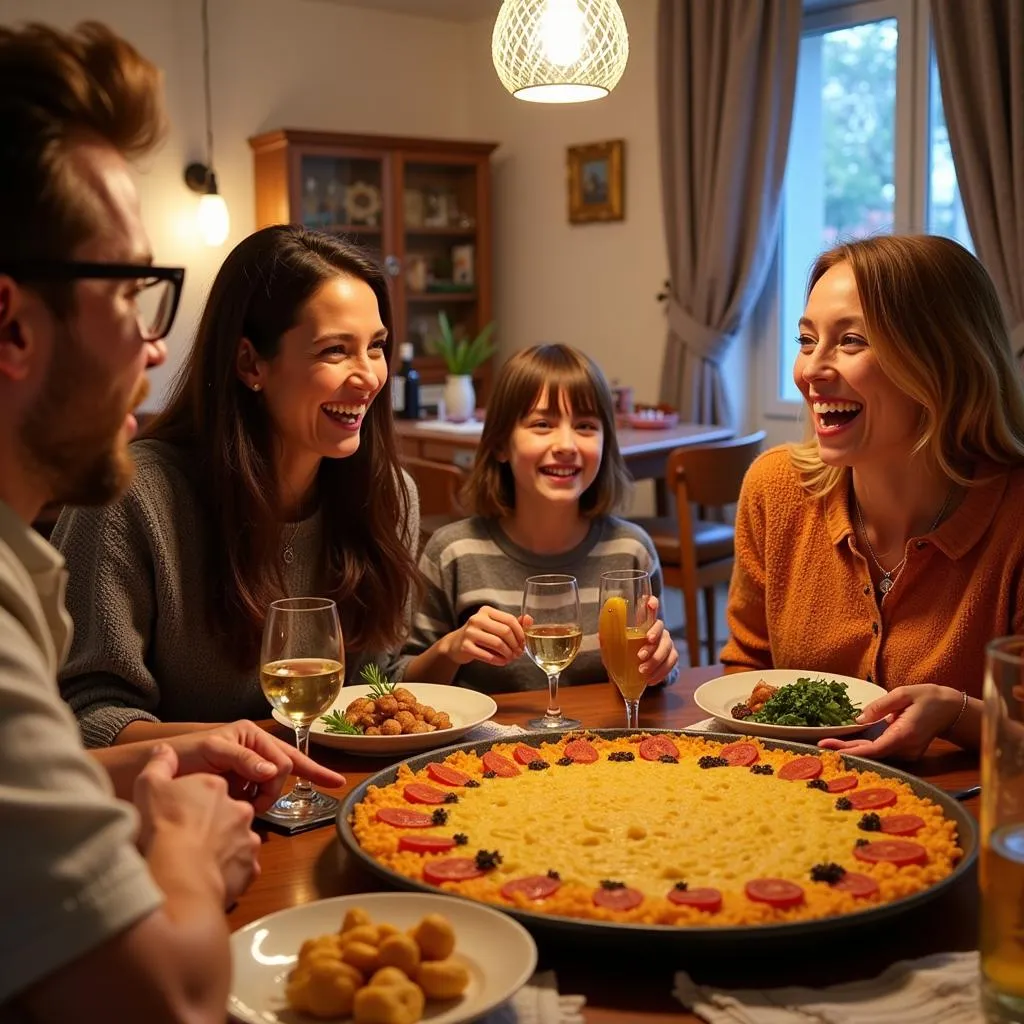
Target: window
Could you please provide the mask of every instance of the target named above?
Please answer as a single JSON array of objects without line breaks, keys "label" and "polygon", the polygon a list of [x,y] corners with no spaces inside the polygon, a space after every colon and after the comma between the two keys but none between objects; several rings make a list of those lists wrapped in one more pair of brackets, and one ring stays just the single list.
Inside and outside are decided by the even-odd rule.
[{"label": "window", "polygon": [[929,74],[929,106],[927,150],[929,159],[927,213],[927,232],[953,238],[973,252],[973,244],[967,224],[950,147],[934,49],[930,47]]},{"label": "window", "polygon": [[927,25],[927,0],[864,0],[838,9],[806,14],[800,49],[793,120],[784,189],[778,267],[778,323],[769,330],[771,374],[767,374],[766,412],[790,416],[800,397],[792,378],[796,325],[803,308],[808,273],[818,253],[839,241],[885,232],[923,230],[948,235],[971,247],[950,150],[934,54]]}]

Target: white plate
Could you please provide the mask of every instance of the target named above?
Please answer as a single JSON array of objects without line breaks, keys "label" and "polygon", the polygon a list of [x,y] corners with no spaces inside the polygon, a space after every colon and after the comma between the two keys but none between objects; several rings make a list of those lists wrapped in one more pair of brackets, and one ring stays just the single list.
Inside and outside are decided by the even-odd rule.
[{"label": "white plate", "polygon": [[[400,682],[395,685],[409,689],[421,703],[448,714],[452,724],[451,728],[431,732],[385,736],[370,736],[329,733],[320,719],[313,723],[310,733],[311,742],[367,756],[400,756],[444,746],[455,742],[470,730],[493,717],[497,710],[497,705],[491,697],[473,690],[452,685]],[[354,699],[371,696],[370,687],[366,685],[344,686],[330,710],[344,710]],[[274,709],[273,716],[279,723],[290,726],[288,718]]]},{"label": "white plate", "polygon": [[227,1008],[234,1019],[249,1024],[308,1024],[310,1018],[288,1009],[284,996],[285,980],[296,960],[298,949],[306,939],[338,930],[348,908],[361,907],[378,923],[388,922],[404,929],[412,926],[429,913],[442,913],[450,920],[456,935],[455,956],[462,959],[470,971],[470,985],[458,1002],[428,1003],[423,1019],[431,1024],[459,1024],[476,1019],[512,996],[531,976],[537,963],[537,949],[529,933],[517,921],[485,905],[449,896],[409,893],[367,893],[326,899],[276,912],[247,925],[232,935],[233,985]]},{"label": "white plate", "polygon": [[798,678],[821,678],[846,684],[848,695],[852,703],[863,708],[887,693],[883,688],[860,679],[831,673],[806,670],[775,669],[763,671],[750,671],[723,676],[704,683],[695,692],[694,701],[704,711],[715,718],[731,731],[749,735],[798,741],[815,742],[821,738],[842,736],[860,732],[868,727],[861,725],[811,727],[775,725],[735,719],[731,716],[731,709],[735,704],[745,701],[759,681],[778,687],[796,682]]}]

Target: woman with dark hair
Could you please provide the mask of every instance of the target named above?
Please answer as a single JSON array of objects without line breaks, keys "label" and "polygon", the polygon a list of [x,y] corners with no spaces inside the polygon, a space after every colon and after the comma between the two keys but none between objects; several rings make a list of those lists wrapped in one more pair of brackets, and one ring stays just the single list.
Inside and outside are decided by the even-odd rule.
[{"label": "woman with dark hair", "polygon": [[579,655],[561,676],[566,684],[607,680],[598,647],[599,586],[602,571],[641,569],[651,574],[653,624],[639,653],[642,671],[651,686],[674,678],[678,655],[657,611],[661,588],[660,564],[651,540],[640,527],[613,515],[628,495],[629,479],[616,439],[612,394],[600,369],[585,354],[564,344],[547,344],[517,352],[502,368],[494,389],[466,493],[473,517],[437,530],[425,546],[419,566],[426,582],[426,599],[417,610],[406,654],[413,656],[405,667],[408,678],[473,687],[486,693],[547,687],[545,676],[523,654],[525,638],[520,612],[525,579],[533,575],[553,573],[576,576],[580,588],[583,636]]},{"label": "woman with dark hair", "polygon": [[719,657],[732,670],[791,668],[862,677],[891,691],[862,710],[859,723],[889,722],[877,739],[823,740],[820,745],[870,757],[918,757],[938,734],[966,747],[979,745],[985,646],[994,637],[1024,632],[1024,393],[995,288],[981,263],[957,242],[937,236],[877,236],[837,246],[819,257],[811,272],[806,307],[801,318],[794,375],[809,412],[810,436],[804,443],[773,449],[754,462],[744,482],[736,522],[737,559],[728,602],[729,640]]},{"label": "woman with dark hair", "polygon": [[265,612],[271,600],[288,595],[317,595],[337,600],[347,652],[345,677],[350,681],[370,659],[389,669],[404,634],[415,571],[419,510],[413,482],[399,469],[387,372],[393,344],[392,314],[385,275],[361,250],[326,235],[277,225],[251,234],[230,253],[214,281],[190,356],[179,375],[170,402],[133,447],[137,475],[124,499],[102,509],[65,509],[52,536],[71,569],[67,603],[76,624],[75,641],[61,678],[62,694],[77,715],[86,743],[97,746],[170,734],[242,717],[266,717],[269,710],[258,681],[260,639]]}]

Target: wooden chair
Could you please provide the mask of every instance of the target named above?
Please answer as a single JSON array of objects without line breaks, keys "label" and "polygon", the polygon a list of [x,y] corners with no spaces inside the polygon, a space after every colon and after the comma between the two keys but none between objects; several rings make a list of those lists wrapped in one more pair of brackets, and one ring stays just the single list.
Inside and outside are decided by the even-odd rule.
[{"label": "wooden chair", "polygon": [[421,515],[420,528],[420,539],[421,547],[438,528],[465,517],[466,513],[460,499],[460,492],[468,476],[467,472],[455,464],[408,455],[402,455],[402,464],[415,481],[419,494]]},{"label": "wooden chair", "polygon": [[730,579],[734,563],[734,527],[728,523],[707,518],[705,510],[733,505],[738,501],[741,484],[746,471],[762,449],[765,432],[759,431],[747,436],[700,446],[677,448],[668,459],[665,483],[675,499],[676,516],[634,520],[649,533],[659,556],[665,585],[679,588],[683,595],[687,644],[691,666],[700,665],[700,641],[697,611],[697,591],[702,589],[707,623],[707,647],[710,665],[717,657],[715,633],[715,586]]}]

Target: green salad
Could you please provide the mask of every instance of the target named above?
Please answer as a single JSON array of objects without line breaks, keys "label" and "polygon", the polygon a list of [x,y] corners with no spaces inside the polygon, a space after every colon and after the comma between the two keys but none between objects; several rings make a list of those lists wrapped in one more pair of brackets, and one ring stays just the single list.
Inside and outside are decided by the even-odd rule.
[{"label": "green salad", "polygon": [[796,682],[779,687],[758,713],[749,716],[749,721],[767,724],[810,727],[852,725],[861,708],[850,701],[845,684],[821,678],[815,679],[801,676]]}]

